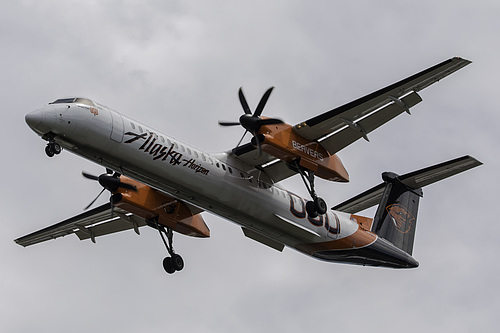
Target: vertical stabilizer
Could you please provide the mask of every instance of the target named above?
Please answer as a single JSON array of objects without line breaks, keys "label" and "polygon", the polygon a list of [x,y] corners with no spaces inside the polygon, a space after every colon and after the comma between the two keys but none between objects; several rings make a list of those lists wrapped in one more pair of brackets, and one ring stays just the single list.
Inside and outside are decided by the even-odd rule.
[{"label": "vertical stabilizer", "polygon": [[424,194],[421,189],[413,189],[402,183],[396,174],[390,172],[386,172],[381,175],[385,183],[385,188],[375,216],[372,231],[404,251],[411,255],[413,248],[419,200]]}]

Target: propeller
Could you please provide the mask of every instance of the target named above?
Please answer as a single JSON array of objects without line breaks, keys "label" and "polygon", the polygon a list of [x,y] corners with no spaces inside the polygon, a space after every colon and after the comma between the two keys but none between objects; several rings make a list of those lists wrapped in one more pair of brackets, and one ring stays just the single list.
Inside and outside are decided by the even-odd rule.
[{"label": "propeller", "polygon": [[[106,169],[106,173],[98,176],[92,175],[85,172],[81,172],[83,176],[88,179],[98,181],[103,188],[99,193],[92,201],[92,202],[83,209],[86,210],[91,207],[106,189],[112,193],[116,191],[117,189],[121,188],[128,189],[133,191],[137,191],[136,187],[130,184],[126,183],[120,181],[120,174],[115,172],[114,174],[111,169]],[[113,214],[113,207],[114,209],[113,200],[113,195],[110,199],[111,209],[111,214]]]},{"label": "propeller", "polygon": [[257,147],[259,151],[259,156],[262,152],[260,141],[257,136],[257,132],[259,131],[262,126],[276,124],[280,124],[284,122],[280,119],[272,118],[268,118],[264,119],[260,118],[263,110],[274,88],[275,87],[270,87],[264,94],[259,103],[253,114],[252,113],[244,95],[242,88],[240,88],[238,94],[240,102],[243,108],[244,114],[239,118],[239,122],[227,122],[219,121],[219,125],[224,126],[236,126],[240,125],[246,130],[238,143],[236,147],[238,147],[247,133],[250,132],[253,136],[256,142]]}]

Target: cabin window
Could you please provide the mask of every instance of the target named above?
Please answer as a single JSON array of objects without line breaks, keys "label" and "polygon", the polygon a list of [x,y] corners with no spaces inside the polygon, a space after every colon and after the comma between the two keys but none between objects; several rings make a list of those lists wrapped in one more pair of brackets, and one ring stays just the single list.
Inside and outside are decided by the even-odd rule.
[{"label": "cabin window", "polygon": [[220,166],[218,162],[216,162],[216,167],[219,168],[220,168]]},{"label": "cabin window", "polygon": [[225,171],[226,171],[226,167],[223,163],[222,165],[222,169]]},{"label": "cabin window", "polygon": [[161,136],[160,135],[160,139],[162,143],[165,143],[165,139]]},{"label": "cabin window", "polygon": [[199,156],[197,152],[195,151],[193,151],[195,157],[198,158]]},{"label": "cabin window", "polygon": [[130,124],[132,129],[135,129],[135,125],[132,121]]},{"label": "cabin window", "polygon": [[205,154],[202,154],[202,157],[203,161],[206,161],[206,157]]},{"label": "cabin window", "polygon": [[233,172],[231,168],[231,167],[228,166],[228,170],[232,175]]},{"label": "cabin window", "polygon": [[192,154],[190,149],[188,148],[187,147],[187,151],[190,156]]},{"label": "cabin window", "polygon": [[138,126],[139,131],[140,131],[142,134],[143,130],[141,126]]}]

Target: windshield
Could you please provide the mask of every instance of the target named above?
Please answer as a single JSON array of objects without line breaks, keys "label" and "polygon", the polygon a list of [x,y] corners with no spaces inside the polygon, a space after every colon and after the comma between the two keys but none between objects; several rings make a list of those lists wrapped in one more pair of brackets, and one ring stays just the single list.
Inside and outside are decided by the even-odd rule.
[{"label": "windshield", "polygon": [[55,101],[48,104],[55,104],[66,103],[64,104],[71,103],[75,103],[84,104],[90,106],[95,106],[95,104],[90,100],[86,98],[76,98],[72,97],[74,98],[66,98],[58,99]]}]

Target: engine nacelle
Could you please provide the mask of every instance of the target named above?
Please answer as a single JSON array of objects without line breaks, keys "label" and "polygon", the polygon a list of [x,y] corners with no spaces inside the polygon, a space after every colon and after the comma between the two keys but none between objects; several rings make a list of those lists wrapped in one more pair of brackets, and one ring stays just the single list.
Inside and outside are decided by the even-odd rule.
[{"label": "engine nacelle", "polygon": [[259,130],[259,137],[261,141],[261,146],[263,151],[286,162],[291,162],[298,159],[300,160],[299,165],[314,172],[316,176],[327,180],[339,182],[349,182],[349,176],[345,168],[340,159],[336,154],[332,155],[316,141],[310,141],[295,133],[291,125],[284,123],[264,126]]},{"label": "engine nacelle", "polygon": [[137,191],[120,188],[113,193],[114,199],[114,205],[143,218],[147,220],[158,218],[158,223],[175,231],[188,236],[205,238],[210,236],[210,231],[200,214],[193,214],[189,208],[183,203],[148,186],[124,176],[120,176],[120,181],[136,186]]}]

